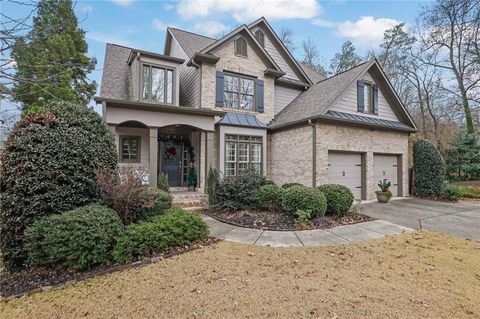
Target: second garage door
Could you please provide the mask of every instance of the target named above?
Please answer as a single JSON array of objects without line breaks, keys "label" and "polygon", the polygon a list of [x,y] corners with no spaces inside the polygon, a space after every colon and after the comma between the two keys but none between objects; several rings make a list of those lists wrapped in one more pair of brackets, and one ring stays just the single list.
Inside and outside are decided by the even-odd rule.
[{"label": "second garage door", "polygon": [[398,157],[395,155],[383,155],[375,154],[373,158],[374,184],[374,190],[379,190],[378,184],[380,180],[386,179],[391,182],[392,185],[390,189],[393,196],[398,196],[398,181],[397,177],[398,165]]},{"label": "second garage door", "polygon": [[362,198],[362,158],[361,154],[355,153],[349,153],[329,152],[328,157],[328,184],[338,184],[347,186],[352,192],[355,198],[358,199]]}]

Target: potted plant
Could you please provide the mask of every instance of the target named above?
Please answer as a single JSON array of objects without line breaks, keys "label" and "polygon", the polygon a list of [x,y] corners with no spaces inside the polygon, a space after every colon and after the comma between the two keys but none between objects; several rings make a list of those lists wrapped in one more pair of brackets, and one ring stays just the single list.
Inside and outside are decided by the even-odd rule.
[{"label": "potted plant", "polygon": [[188,173],[187,178],[187,184],[189,188],[189,190],[191,190],[195,191],[195,190],[197,183],[197,175],[195,169],[192,167],[191,167]]},{"label": "potted plant", "polygon": [[392,193],[389,189],[390,185],[391,187],[391,182],[386,179],[382,180],[379,180],[378,186],[380,187],[380,191],[376,191],[375,194],[376,192],[378,202],[383,203],[387,203],[390,199],[392,197]]}]

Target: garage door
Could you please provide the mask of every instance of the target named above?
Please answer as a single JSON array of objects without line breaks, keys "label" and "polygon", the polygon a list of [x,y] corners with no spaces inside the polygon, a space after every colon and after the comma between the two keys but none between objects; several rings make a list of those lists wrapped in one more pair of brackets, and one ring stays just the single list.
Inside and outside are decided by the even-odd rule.
[{"label": "garage door", "polygon": [[398,182],[397,178],[398,160],[396,155],[374,155],[373,160],[374,182],[373,190],[379,190],[378,184],[380,180],[386,179],[391,182],[392,186],[391,185],[392,196],[398,196]]},{"label": "garage door", "polygon": [[347,186],[352,192],[355,198],[359,199],[362,198],[362,158],[361,154],[355,153],[345,153],[329,152],[328,157],[328,183],[333,184],[338,184]]}]

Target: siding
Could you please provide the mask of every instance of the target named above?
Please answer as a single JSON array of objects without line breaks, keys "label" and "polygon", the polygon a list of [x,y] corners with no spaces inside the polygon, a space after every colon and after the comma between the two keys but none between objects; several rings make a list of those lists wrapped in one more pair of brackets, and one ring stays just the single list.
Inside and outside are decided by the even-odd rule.
[{"label": "siding", "polygon": [[199,84],[198,80],[199,76],[199,70],[196,68],[187,66],[189,58],[180,46],[174,37],[172,35],[172,40],[171,44],[170,55],[176,57],[180,58],[185,59],[185,62],[178,67],[179,72],[180,90],[180,105],[182,106],[199,107],[198,99],[199,93]]},{"label": "siding", "polygon": [[[267,52],[271,57],[278,65],[281,69],[282,71],[286,73],[283,77],[300,81],[299,77],[297,76],[291,67],[286,61],[286,60],[277,49],[274,45],[269,37],[269,34],[266,32],[262,30],[262,32],[264,32],[265,36],[265,49]],[[252,33],[255,34],[255,32],[259,29],[258,27],[252,29]]]},{"label": "siding", "polygon": [[[360,114],[364,116],[379,118],[388,120],[399,121],[397,117],[391,107],[386,100],[382,92],[380,86],[378,92],[378,115],[357,112],[357,84],[353,83],[345,92],[342,97],[337,100],[329,109],[329,110],[342,112],[347,113],[356,114]],[[369,73],[367,73],[361,78],[367,81],[374,82],[372,78]]]},{"label": "siding", "polygon": [[284,108],[300,94],[304,91],[300,90],[294,88],[286,87],[278,85],[275,85],[274,91],[275,107],[275,115],[277,114]]}]

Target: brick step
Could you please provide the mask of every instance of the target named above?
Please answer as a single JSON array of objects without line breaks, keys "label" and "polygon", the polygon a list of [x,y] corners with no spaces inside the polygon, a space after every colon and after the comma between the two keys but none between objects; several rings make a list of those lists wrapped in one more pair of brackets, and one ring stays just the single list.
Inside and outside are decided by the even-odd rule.
[{"label": "brick step", "polygon": [[205,209],[205,207],[200,206],[198,207],[193,207],[183,208],[185,211],[190,212],[197,212],[201,211]]},{"label": "brick step", "polygon": [[172,195],[174,201],[191,200],[207,200],[208,198],[208,196],[204,194],[201,194],[197,195]]},{"label": "brick step", "polygon": [[174,202],[172,205],[175,207],[183,208],[196,207],[206,207],[207,203],[206,201],[183,201],[181,202]]}]

